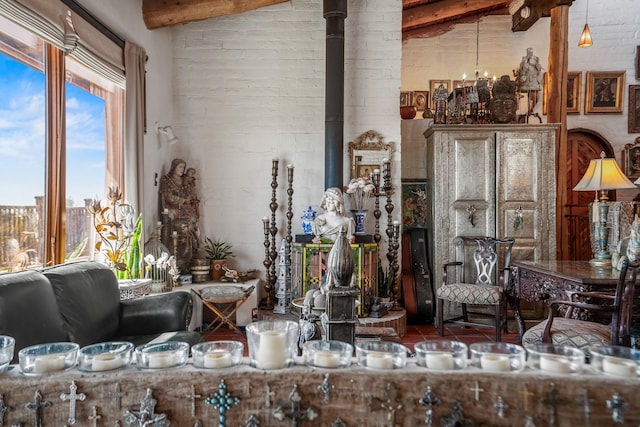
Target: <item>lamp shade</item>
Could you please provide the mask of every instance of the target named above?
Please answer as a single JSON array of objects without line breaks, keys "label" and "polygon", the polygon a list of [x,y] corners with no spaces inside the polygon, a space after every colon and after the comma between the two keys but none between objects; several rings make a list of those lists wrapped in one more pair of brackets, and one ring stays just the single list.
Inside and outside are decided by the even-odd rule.
[{"label": "lamp shade", "polygon": [[583,31],[579,40],[578,46],[583,48],[585,47],[589,47],[593,45],[592,38],[588,24],[585,24]]},{"label": "lamp shade", "polygon": [[635,184],[628,179],[621,170],[614,158],[605,158],[603,152],[600,159],[591,160],[586,172],[578,184],[572,189],[575,191],[592,191],[605,190],[628,189],[633,189],[637,188]]}]

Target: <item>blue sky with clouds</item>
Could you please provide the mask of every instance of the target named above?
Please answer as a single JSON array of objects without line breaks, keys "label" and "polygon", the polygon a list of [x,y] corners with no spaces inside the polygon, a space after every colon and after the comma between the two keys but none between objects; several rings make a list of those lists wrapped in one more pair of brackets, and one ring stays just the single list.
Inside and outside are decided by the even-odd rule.
[{"label": "blue sky with clouds", "polygon": [[[44,195],[45,145],[45,88],[44,76],[41,72],[12,59],[0,52],[0,147],[0,205],[34,205],[34,196]],[[104,137],[105,127],[104,119],[105,107],[103,100],[72,85],[66,84],[67,108],[67,199],[72,199],[75,206],[82,206],[84,198],[102,197],[104,177],[105,161]]]}]

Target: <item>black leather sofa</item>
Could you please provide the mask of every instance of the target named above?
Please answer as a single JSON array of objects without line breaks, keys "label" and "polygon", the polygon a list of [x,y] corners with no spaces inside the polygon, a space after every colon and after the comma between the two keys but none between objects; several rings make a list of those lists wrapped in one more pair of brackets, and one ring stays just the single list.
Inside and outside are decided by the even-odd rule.
[{"label": "black leather sofa", "polygon": [[129,341],[137,346],[154,340],[161,341],[175,340],[187,342],[192,345],[202,341],[201,334],[187,329],[193,311],[191,294],[184,292],[168,293],[133,299],[121,300],[118,282],[113,272],[106,266],[96,262],[85,261],[55,266],[37,271],[32,270],[0,275],[0,334],[14,337],[16,341],[14,364],[18,359],[18,350],[39,343],[69,341],[84,346],[95,343],[120,340]]}]

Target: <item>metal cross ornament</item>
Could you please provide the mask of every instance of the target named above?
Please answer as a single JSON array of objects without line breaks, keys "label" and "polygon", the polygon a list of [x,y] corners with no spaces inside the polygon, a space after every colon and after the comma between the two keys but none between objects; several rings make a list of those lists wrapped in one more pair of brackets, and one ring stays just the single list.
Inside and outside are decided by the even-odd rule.
[{"label": "metal cross ornament", "polygon": [[403,404],[398,397],[398,392],[392,383],[387,383],[384,399],[369,397],[369,406],[372,410],[383,409],[387,410],[387,421],[386,426],[393,427],[395,426],[395,417],[397,411],[403,408]]},{"label": "metal cross ornament", "polygon": [[473,420],[469,418],[464,418],[464,412],[462,406],[459,401],[454,401],[452,404],[451,413],[451,417],[442,417],[441,422],[442,427],[470,427],[474,425]]},{"label": "metal cross ornament", "polygon": [[240,404],[240,399],[232,396],[227,390],[226,385],[223,378],[221,380],[218,391],[212,396],[205,399],[205,403],[214,407],[219,413],[218,421],[220,427],[225,427],[226,423],[226,413],[231,407]]},{"label": "metal cross ornament", "polygon": [[191,385],[191,393],[184,396],[185,398],[191,402],[191,414],[195,419],[196,413],[196,399],[202,397],[200,394],[196,394],[195,385]]},{"label": "metal cross ornament", "polygon": [[24,408],[34,411],[34,427],[42,427],[42,419],[41,421],[42,413],[42,408],[47,408],[51,406],[51,401],[42,401],[42,397],[39,391],[37,389],[34,395],[34,401],[26,403]]},{"label": "metal cross ornament", "polygon": [[87,396],[83,393],[77,393],[78,388],[75,382],[76,381],[72,381],[69,394],[61,393],[60,398],[63,402],[65,401],[69,401],[69,414],[67,422],[70,424],[75,424],[76,420],[76,401],[84,401]]},{"label": "metal cross ornament", "polygon": [[425,422],[427,426],[433,426],[433,407],[440,405],[441,401],[433,392],[431,386],[427,386],[427,389],[423,397],[419,399],[419,404],[427,407],[425,414]]},{"label": "metal cross ornament", "polygon": [[323,395],[323,404],[328,404],[330,400],[330,392],[334,390],[334,385],[329,383],[329,374],[325,374],[323,381],[318,387],[318,389]]},{"label": "metal cross ornament", "polygon": [[493,408],[496,409],[498,417],[500,418],[504,418],[505,412],[505,411],[509,406],[509,405],[505,403],[502,397],[503,396],[498,396],[496,401],[493,405]]},{"label": "metal cross ornament", "polygon": [[114,387],[114,391],[113,392],[109,392],[109,396],[115,398],[115,407],[118,412],[121,410],[121,398],[127,394],[123,392],[122,393],[121,388],[119,383],[116,383]]},{"label": "metal cross ornament", "polygon": [[286,418],[291,418],[292,422],[292,427],[298,427],[298,421],[307,419],[312,422],[318,415],[316,411],[310,406],[306,409],[300,409],[301,405],[302,397],[298,390],[297,384],[295,384],[289,396],[289,401],[291,402],[289,410],[283,409],[280,405],[273,410],[273,417],[282,422]]},{"label": "metal cross ornament", "polygon": [[612,410],[612,419],[614,423],[619,424],[624,423],[624,419],[623,412],[628,408],[628,404],[624,402],[620,395],[616,392],[611,399],[606,400],[606,404],[607,408]]},{"label": "metal cross ornament", "polygon": [[92,406],[91,415],[87,418],[91,421],[92,427],[98,427],[98,421],[103,417],[97,413],[97,408],[94,404],[94,406]]},{"label": "metal cross ornament", "polygon": [[4,426],[4,416],[10,409],[9,407],[5,405],[4,398],[3,394],[0,394],[0,426]]},{"label": "metal cross ornament", "polygon": [[127,427],[167,427],[171,424],[167,418],[166,414],[156,414],[155,411],[157,400],[152,397],[152,390],[148,388],[144,397],[142,398],[139,410],[127,410],[123,415],[123,419]]}]

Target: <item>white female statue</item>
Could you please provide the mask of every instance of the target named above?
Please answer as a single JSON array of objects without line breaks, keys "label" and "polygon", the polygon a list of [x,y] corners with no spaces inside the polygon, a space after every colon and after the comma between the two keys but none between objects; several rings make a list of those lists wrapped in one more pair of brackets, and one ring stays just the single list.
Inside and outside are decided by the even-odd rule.
[{"label": "white female statue", "polygon": [[344,207],[342,190],[336,187],[332,187],[325,190],[320,206],[325,212],[317,216],[312,225],[312,229],[314,236],[313,243],[330,242],[334,242],[338,237],[342,228],[346,229],[346,235],[352,243],[355,239],[354,233],[355,229],[355,223],[353,218],[344,215]]}]

